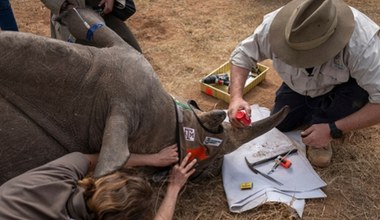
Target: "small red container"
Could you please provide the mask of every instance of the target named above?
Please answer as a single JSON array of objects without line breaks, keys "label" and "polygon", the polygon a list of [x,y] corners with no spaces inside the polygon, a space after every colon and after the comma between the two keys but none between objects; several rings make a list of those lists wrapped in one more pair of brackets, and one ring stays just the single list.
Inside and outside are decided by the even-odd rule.
[{"label": "small red container", "polygon": [[236,119],[238,120],[244,124],[248,126],[251,124],[251,119],[247,119],[246,116],[246,114],[244,110],[241,110],[237,112],[236,115]]}]

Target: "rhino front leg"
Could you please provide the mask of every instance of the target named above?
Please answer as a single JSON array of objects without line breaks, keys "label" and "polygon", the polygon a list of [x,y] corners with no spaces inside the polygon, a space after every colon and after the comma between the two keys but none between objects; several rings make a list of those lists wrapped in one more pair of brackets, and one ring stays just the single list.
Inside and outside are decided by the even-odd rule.
[{"label": "rhino front leg", "polygon": [[127,114],[122,114],[121,111],[114,110],[111,114],[107,120],[105,124],[105,128],[103,136],[102,144],[97,165],[94,174],[95,177],[100,177],[113,172],[121,168],[125,164],[129,157],[130,153],[128,147],[128,135]]}]

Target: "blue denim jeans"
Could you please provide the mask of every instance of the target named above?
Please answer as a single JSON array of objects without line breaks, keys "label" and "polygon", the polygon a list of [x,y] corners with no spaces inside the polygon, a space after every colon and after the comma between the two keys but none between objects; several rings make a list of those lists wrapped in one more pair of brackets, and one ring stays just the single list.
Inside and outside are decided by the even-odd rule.
[{"label": "blue denim jeans", "polygon": [[290,89],[284,82],[277,91],[276,94],[275,104],[272,110],[272,114],[278,111],[285,105],[289,105],[291,109],[290,112],[283,122],[277,126],[278,129],[284,132],[293,130],[300,126],[322,123],[326,123],[333,122],[349,115],[361,109],[368,101],[368,93],[357,84],[355,79],[351,78],[348,82],[338,85],[330,92],[324,95],[313,98],[299,94]]},{"label": "blue denim jeans", "polygon": [[16,21],[10,4],[9,0],[0,0],[0,28],[3,30],[18,31],[18,29]]}]

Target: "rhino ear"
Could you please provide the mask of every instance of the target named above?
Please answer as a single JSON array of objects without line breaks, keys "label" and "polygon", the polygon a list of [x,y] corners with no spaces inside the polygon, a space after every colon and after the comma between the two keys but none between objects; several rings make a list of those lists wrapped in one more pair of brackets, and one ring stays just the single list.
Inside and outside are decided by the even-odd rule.
[{"label": "rhino ear", "polygon": [[199,120],[204,127],[209,130],[214,131],[218,131],[219,129],[219,127],[225,119],[226,117],[226,112],[222,110],[211,110],[213,111],[205,112],[201,112],[197,111],[196,113]]}]

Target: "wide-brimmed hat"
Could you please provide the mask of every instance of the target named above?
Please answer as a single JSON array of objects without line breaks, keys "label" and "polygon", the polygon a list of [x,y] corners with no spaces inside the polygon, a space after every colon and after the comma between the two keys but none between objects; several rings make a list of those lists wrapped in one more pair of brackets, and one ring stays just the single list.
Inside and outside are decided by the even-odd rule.
[{"label": "wide-brimmed hat", "polygon": [[324,63],[339,53],[349,41],[355,26],[353,14],[351,10],[347,4],[341,0],[293,0],[283,7],[274,18],[269,31],[269,41],[274,54],[281,60],[288,64],[296,67],[305,68],[313,67]]}]

